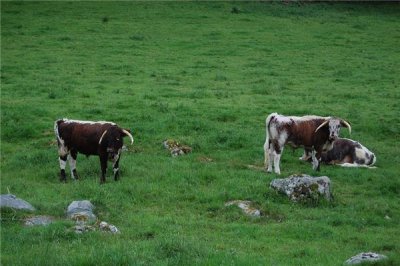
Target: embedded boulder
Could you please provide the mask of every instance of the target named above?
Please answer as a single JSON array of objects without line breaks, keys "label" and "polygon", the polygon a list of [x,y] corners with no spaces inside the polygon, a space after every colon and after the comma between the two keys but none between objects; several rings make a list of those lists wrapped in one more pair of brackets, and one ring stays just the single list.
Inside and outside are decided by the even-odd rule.
[{"label": "embedded boulder", "polygon": [[294,175],[287,178],[281,179],[275,179],[270,182],[270,187],[280,192],[285,194],[293,201],[298,201],[310,199],[318,199],[322,197],[328,200],[332,200],[331,189],[331,182],[328,176],[317,177],[313,177],[308,175]]},{"label": "embedded boulder", "polygon": [[68,206],[67,213],[67,217],[77,222],[82,223],[91,222],[96,220],[96,217],[93,212],[94,207],[90,201],[86,200],[81,200],[83,201],[74,201]]},{"label": "embedded boulder", "polygon": [[370,263],[372,262],[376,262],[378,261],[387,259],[387,256],[379,254],[372,252],[363,252],[352,257],[345,262],[346,265],[351,265],[360,264],[366,262]]},{"label": "embedded boulder", "polygon": [[23,223],[27,226],[46,226],[52,223],[53,222],[53,218],[48,216],[40,215],[38,216],[36,216],[25,219],[25,223]]},{"label": "embedded boulder", "polygon": [[15,209],[20,210],[35,211],[35,208],[29,203],[24,200],[21,199],[12,194],[4,194],[0,195],[0,208],[6,207]]}]

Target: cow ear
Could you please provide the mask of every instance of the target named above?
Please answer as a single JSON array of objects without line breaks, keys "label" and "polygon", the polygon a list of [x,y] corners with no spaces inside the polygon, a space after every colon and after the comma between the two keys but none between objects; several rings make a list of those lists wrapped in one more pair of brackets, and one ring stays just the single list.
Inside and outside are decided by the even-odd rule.
[{"label": "cow ear", "polygon": [[131,134],[131,131],[128,129],[122,129],[122,132],[123,136],[128,136],[130,138],[131,142],[132,145],[134,141],[134,140]]}]

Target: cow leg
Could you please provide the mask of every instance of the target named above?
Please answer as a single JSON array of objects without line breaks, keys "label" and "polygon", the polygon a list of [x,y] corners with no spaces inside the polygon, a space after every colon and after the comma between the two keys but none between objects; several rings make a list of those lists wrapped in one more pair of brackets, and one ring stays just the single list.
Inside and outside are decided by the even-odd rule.
[{"label": "cow leg", "polygon": [[67,159],[68,155],[62,155],[64,156],[59,156],[60,170],[61,168],[60,175],[60,181],[62,182],[66,182],[66,177],[65,170],[67,162]]},{"label": "cow leg", "polygon": [[264,163],[265,169],[269,172],[273,171],[272,170],[272,166],[270,160],[270,141],[268,140],[267,139],[264,145]]},{"label": "cow leg", "polygon": [[98,156],[100,157],[101,171],[100,183],[102,184],[105,183],[106,179],[105,178],[107,166],[107,154],[103,155],[102,157],[102,155]]},{"label": "cow leg", "polygon": [[280,165],[281,151],[274,151],[274,165],[275,173],[279,175],[281,174],[280,169]]},{"label": "cow leg", "polygon": [[267,172],[272,173],[273,169],[271,168],[273,168],[273,164],[275,159],[275,155],[271,142],[269,143],[268,156],[268,165]]},{"label": "cow leg", "polygon": [[71,151],[70,155],[68,157],[71,173],[71,177],[74,179],[79,179],[79,175],[77,174],[76,167],[77,151]]},{"label": "cow leg", "polygon": [[118,158],[114,158],[113,169],[114,175],[114,179],[115,181],[119,180],[119,163],[120,157],[119,155],[115,156]]},{"label": "cow leg", "polygon": [[309,160],[311,156],[310,157],[311,150],[307,149],[306,147],[302,156],[303,157],[298,158],[300,159],[298,160],[307,161]]},{"label": "cow leg", "polygon": [[283,149],[283,146],[279,145],[279,144],[277,141],[273,146],[273,153],[274,169],[276,174],[281,174],[280,169],[280,160]]},{"label": "cow leg", "polygon": [[313,150],[312,153],[312,162],[313,170],[320,171],[320,167],[321,153],[322,153],[321,151],[317,151]]}]

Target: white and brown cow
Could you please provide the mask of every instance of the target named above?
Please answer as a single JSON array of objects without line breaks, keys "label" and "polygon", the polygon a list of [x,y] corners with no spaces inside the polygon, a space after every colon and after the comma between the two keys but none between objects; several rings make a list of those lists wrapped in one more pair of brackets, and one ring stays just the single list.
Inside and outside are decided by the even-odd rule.
[{"label": "white and brown cow", "polygon": [[320,161],[323,150],[327,150],[332,146],[332,142],[338,138],[341,126],[347,127],[351,133],[351,127],[349,123],[339,118],[331,117],[309,116],[304,116],[300,117],[296,116],[286,116],[275,113],[271,113],[266,120],[266,141],[264,145],[265,159],[265,166],[268,172],[272,172],[272,162],[274,165],[275,173],[280,174],[280,160],[283,149],[286,144],[290,145],[293,148],[297,148],[302,147],[308,150],[311,150],[313,169],[319,171]]},{"label": "white and brown cow", "polygon": [[[327,164],[332,164],[339,165],[345,167],[363,167],[372,168],[376,161],[376,157],[374,153],[364,146],[358,142],[350,139],[342,138],[337,138],[333,143],[331,148],[327,150],[322,152],[321,158],[321,162]],[[303,156],[299,159],[304,160],[309,160],[311,157],[311,151],[306,149],[305,150]]]},{"label": "white and brown cow", "polygon": [[129,131],[129,130],[118,127],[115,123],[111,122],[98,121],[98,122],[63,119],[55,121],[54,129],[58,144],[59,161],[61,170],[60,181],[65,182],[66,180],[65,169],[68,158],[71,171],[71,175],[73,179],[79,179],[76,169],[76,164],[77,154],[81,153],[88,156],[91,155],[99,155],[101,166],[101,174],[100,183],[105,183],[105,176],[108,160],[113,162],[114,179],[118,181],[119,175],[119,161],[121,156],[121,152],[123,144],[123,137],[128,136],[133,144],[133,138]]}]

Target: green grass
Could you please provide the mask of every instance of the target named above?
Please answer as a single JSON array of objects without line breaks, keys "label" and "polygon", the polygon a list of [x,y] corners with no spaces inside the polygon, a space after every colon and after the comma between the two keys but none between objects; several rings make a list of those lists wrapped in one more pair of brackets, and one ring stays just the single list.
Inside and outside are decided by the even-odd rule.
[{"label": "green grass", "polygon": [[[2,210],[1,225],[1,263],[5,265],[272,265],[340,265],[351,256],[364,251],[373,251],[387,255],[389,259],[382,265],[400,265],[399,221],[400,217],[399,188],[400,91],[399,86],[400,53],[399,6],[395,4],[351,3],[292,4],[252,2],[7,2],[1,1],[1,194],[10,192],[36,206],[38,214],[53,215],[58,221],[47,227],[30,228],[22,226],[22,219],[31,214]],[[377,169],[373,170],[322,166],[320,173],[313,172],[310,165],[297,161],[302,152],[285,149],[281,162],[282,178],[295,173],[330,176],[335,199],[332,203],[296,204],[269,189],[269,182],[277,176],[262,171],[265,134],[265,117],[272,112],[294,115],[335,115],[352,123],[352,139],[358,140],[377,155]],[[121,157],[121,181],[114,183],[109,170],[106,185],[99,185],[100,166],[97,157],[78,156],[78,169],[82,179],[76,182],[58,183],[59,167],[53,133],[53,121],[64,117],[86,120],[110,120],[132,130],[136,143]],[[67,204],[80,199],[88,199],[94,204],[99,218],[117,226],[121,235],[111,235],[98,232],[77,235],[70,230],[72,223],[65,220]],[[224,206],[224,202],[236,199],[251,200],[266,214],[260,218],[244,217],[238,208]],[[172,138],[193,147],[193,153],[172,159],[162,147],[162,140]],[[350,137],[345,128],[341,136]]]}]

